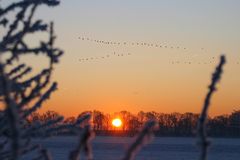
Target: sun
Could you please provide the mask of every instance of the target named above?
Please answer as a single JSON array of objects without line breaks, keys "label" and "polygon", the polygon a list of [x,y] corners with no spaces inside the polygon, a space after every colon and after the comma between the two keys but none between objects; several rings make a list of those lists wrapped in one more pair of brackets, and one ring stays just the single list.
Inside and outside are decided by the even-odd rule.
[{"label": "sun", "polygon": [[121,119],[117,118],[112,120],[112,125],[115,127],[119,127],[123,124],[122,123]]}]

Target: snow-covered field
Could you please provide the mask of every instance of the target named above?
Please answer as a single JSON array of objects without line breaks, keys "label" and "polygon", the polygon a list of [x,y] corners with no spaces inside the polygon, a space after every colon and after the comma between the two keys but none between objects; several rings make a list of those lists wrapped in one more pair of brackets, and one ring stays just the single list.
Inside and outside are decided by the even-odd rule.
[{"label": "snow-covered field", "polygon": [[[192,138],[160,138],[156,138],[149,144],[142,149],[137,156],[137,160],[198,160],[199,151],[196,145],[196,139]],[[132,141],[132,138],[120,137],[96,137],[93,141],[93,145],[94,159],[99,160],[117,160],[121,159],[130,142]],[[209,160],[240,160],[240,139],[211,139],[212,144],[209,153]],[[53,159],[58,160],[66,160],[68,157],[68,152],[76,145],[78,137],[54,137],[43,141],[40,141],[43,146],[49,149],[52,153]],[[38,139],[34,141],[39,141]]]}]

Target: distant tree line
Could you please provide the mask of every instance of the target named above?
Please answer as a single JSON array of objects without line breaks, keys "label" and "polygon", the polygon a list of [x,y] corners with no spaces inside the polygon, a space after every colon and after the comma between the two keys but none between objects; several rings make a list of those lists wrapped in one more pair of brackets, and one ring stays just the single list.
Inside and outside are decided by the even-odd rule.
[{"label": "distant tree line", "polygon": [[[141,111],[136,114],[133,114],[127,111],[121,111],[113,114],[105,113],[95,110],[93,111],[88,111],[80,113],[78,117],[68,117],[58,123],[69,125],[74,124],[78,118],[87,113],[91,113],[92,115],[91,123],[94,130],[96,134],[103,135],[113,135],[130,136],[134,135],[139,132],[139,131],[148,120],[154,120],[158,122],[158,128],[155,133],[158,136],[195,136],[199,114],[191,113],[190,112],[184,113],[158,113],[153,111],[149,112],[145,112]],[[208,134],[213,137],[240,137],[240,110],[231,112],[231,114],[221,115],[213,117],[208,117],[207,130],[208,128]],[[48,111],[42,114],[36,113],[32,114],[28,119],[29,124],[33,123],[37,123],[42,124],[53,121],[62,116],[56,112],[52,111]],[[112,125],[112,120],[115,118],[120,118],[122,121],[122,126],[119,128],[117,128]],[[63,133],[61,129],[61,134],[74,134],[69,131],[64,132]],[[53,124],[56,125],[61,125],[59,124]]]}]

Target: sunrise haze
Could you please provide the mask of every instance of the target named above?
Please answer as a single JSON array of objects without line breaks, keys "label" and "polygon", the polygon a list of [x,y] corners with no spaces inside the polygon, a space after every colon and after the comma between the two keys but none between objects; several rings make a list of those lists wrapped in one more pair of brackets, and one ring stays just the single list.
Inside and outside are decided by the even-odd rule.
[{"label": "sunrise haze", "polygon": [[[54,110],[66,116],[77,116],[81,111],[98,109],[104,112],[115,112],[123,110],[127,110],[135,113],[141,110],[146,111],[154,111],[167,113],[172,112],[193,112],[198,113],[201,109],[213,69],[219,61],[219,55],[225,53],[227,58],[227,63],[224,69],[224,74],[218,89],[212,100],[212,106],[210,110],[210,115],[226,114],[240,108],[240,64],[240,30],[240,23],[239,19],[240,13],[240,1],[236,0],[227,1],[223,0],[201,1],[188,0],[184,1],[174,0],[170,1],[146,0],[119,1],[107,0],[99,0],[86,1],[72,0],[70,1],[63,1],[59,7],[52,10],[45,8],[39,10],[38,15],[46,20],[53,20],[58,38],[56,42],[65,52],[60,64],[56,68],[53,78],[59,82],[59,89],[45,105],[41,111]],[[99,40],[120,42],[120,45],[111,45],[89,41],[85,38]],[[138,42],[154,44],[153,47],[137,45]],[[159,48],[161,44],[168,47]],[[113,53],[118,54],[125,56],[117,56]],[[85,37],[84,41],[79,37]],[[123,45],[125,41],[129,45]],[[95,60],[89,60],[92,56]],[[154,48],[157,43],[159,46]],[[85,59],[85,61],[78,60]]]}]

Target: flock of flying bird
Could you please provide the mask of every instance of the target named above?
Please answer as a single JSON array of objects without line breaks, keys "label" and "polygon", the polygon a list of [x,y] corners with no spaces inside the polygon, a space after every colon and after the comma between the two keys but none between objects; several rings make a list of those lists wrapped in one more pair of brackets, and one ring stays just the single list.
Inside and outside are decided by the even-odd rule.
[{"label": "flock of flying bird", "polygon": [[98,57],[92,57],[84,58],[80,58],[79,61],[82,62],[90,61],[97,60],[111,58],[109,57],[115,56],[120,57],[133,55],[130,53],[119,53],[113,52],[113,53]]},{"label": "flock of flying bird", "polygon": [[188,65],[195,64],[200,64],[198,65],[203,64],[210,64],[214,62],[215,58],[216,57],[212,57],[209,61],[202,62],[198,62],[184,61],[172,61],[169,63],[174,64],[190,64]]},{"label": "flock of flying bird", "polygon": [[[169,45],[163,43],[157,44],[142,42],[125,42],[107,41],[96,39],[91,38],[87,37],[78,37],[79,40],[86,41],[90,42],[95,43],[106,45],[121,46],[121,45],[126,46],[139,46],[157,48],[174,49],[183,50],[187,50],[187,48],[185,47]],[[113,56],[123,57],[124,56],[129,56],[133,54],[129,53],[120,53],[112,52],[111,54],[107,54],[103,56],[95,57],[80,58],[79,61],[79,62],[83,62],[97,60],[101,60],[109,58]],[[216,57],[211,57],[210,60],[203,62],[184,61],[180,61],[176,60],[177,61],[171,61],[170,64],[184,64],[188,65],[195,64],[210,64],[214,62],[215,58]],[[201,51],[203,51],[206,49],[202,48],[201,47]],[[235,63],[239,65],[240,63],[240,62]]]},{"label": "flock of flying bird", "polygon": [[[107,41],[94,39],[86,37],[79,37],[77,38],[83,41],[88,41],[101,44],[110,45],[117,45],[121,46],[119,45],[130,46],[144,46],[149,47],[162,48],[177,49],[181,49],[185,50],[188,48],[184,47],[176,46],[171,46],[163,43],[157,44],[142,42],[123,42]],[[204,49],[203,47],[202,50]]]}]

